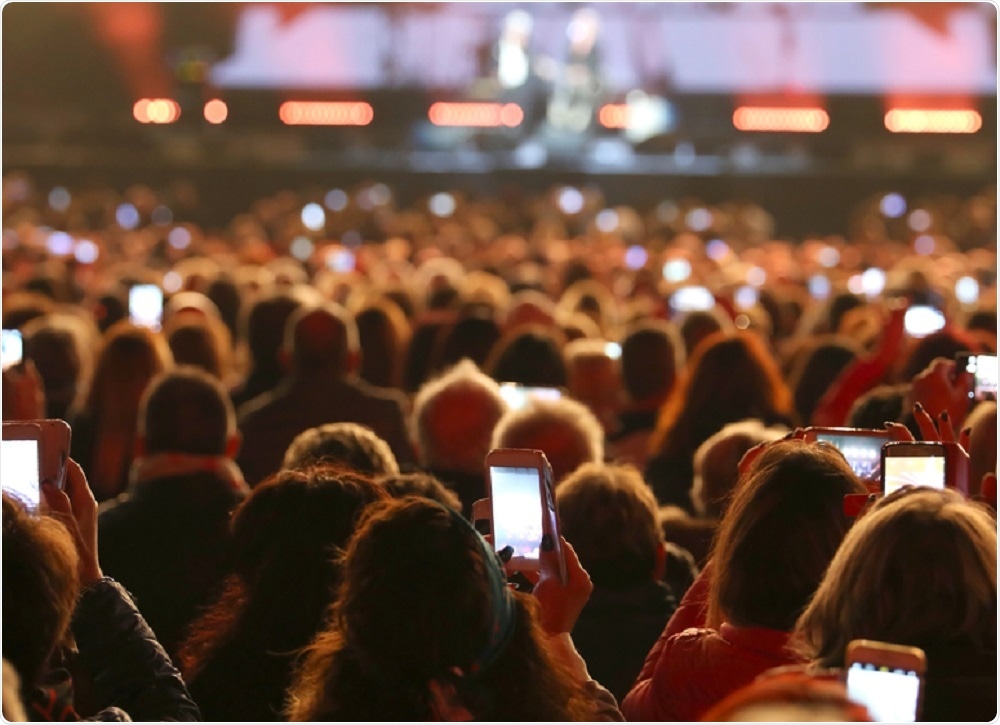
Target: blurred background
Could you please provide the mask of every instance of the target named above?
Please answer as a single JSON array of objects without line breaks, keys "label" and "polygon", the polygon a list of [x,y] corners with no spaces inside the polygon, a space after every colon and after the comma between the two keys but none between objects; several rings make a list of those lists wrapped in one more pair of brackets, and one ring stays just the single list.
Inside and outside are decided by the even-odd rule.
[{"label": "blurred background", "polygon": [[[557,202],[567,215],[583,204],[587,189],[598,189],[605,203],[678,214],[670,200],[691,196],[712,204],[739,198],[771,213],[775,235],[847,234],[866,212],[919,234],[929,228],[924,217],[950,196],[980,205],[981,232],[968,243],[995,242],[997,40],[995,6],[986,3],[13,3],[3,8],[3,162],[6,210],[23,195],[55,189],[126,188],[137,183],[159,189],[171,218],[220,226],[279,188],[312,189],[334,211],[345,191],[373,181],[377,197],[390,187],[398,206],[446,189],[497,196],[539,193],[561,185]],[[975,211],[961,215],[966,226],[977,224]]]}]

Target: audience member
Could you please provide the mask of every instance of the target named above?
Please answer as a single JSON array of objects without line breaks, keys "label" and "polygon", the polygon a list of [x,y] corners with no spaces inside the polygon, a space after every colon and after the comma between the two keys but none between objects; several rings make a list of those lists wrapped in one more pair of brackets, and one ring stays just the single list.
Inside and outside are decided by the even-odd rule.
[{"label": "audience member", "polygon": [[306,430],[295,438],[285,452],[282,469],[295,469],[318,464],[331,464],[343,466],[363,475],[374,476],[399,474],[399,466],[387,443],[365,426],[353,423],[330,423]]},{"label": "audience member", "polygon": [[609,352],[608,345],[618,345],[598,339],[584,338],[567,343],[564,350],[567,373],[567,390],[570,397],[586,405],[598,420],[606,432],[614,430],[617,416],[621,407],[622,390],[621,385],[621,378],[617,356],[620,351]]},{"label": "audience member", "polygon": [[485,365],[486,372],[497,382],[513,382],[529,387],[543,387],[564,388],[567,383],[567,372],[561,350],[562,344],[558,334],[551,329],[535,325],[520,325],[507,333],[496,343]]},{"label": "audience member", "polygon": [[358,334],[353,318],[343,308],[330,304],[325,306],[301,309],[288,320],[283,351],[288,363],[289,373],[278,388],[243,405],[238,411],[239,426],[244,438],[244,445],[237,461],[252,487],[280,468],[285,452],[296,436],[307,429],[332,422],[354,422],[367,426],[388,443],[399,465],[413,461],[404,418],[407,402],[399,391],[372,387],[355,376],[359,361]]},{"label": "audience member", "polygon": [[293,313],[301,307],[302,303],[296,296],[288,292],[280,292],[259,299],[253,303],[245,320],[243,337],[247,340],[250,368],[246,379],[232,391],[233,405],[237,407],[277,387],[284,374],[280,356],[286,322]]},{"label": "audience member", "polygon": [[402,361],[410,341],[409,323],[399,306],[388,298],[381,298],[369,302],[359,309],[356,316],[361,352],[361,365],[358,377],[373,386],[398,388],[402,388]]},{"label": "audience member", "polygon": [[462,512],[462,503],[457,494],[432,475],[421,473],[411,473],[382,476],[376,480],[393,498],[402,498],[408,496],[417,496],[435,501],[457,512]]},{"label": "audience member", "polygon": [[249,490],[234,461],[240,442],[228,393],[217,379],[194,367],[181,366],[152,380],[140,406],[135,459],[126,491],[102,506],[98,520],[104,569],[129,590],[165,650],[174,656],[186,627],[213,595],[227,570],[229,516]]},{"label": "audience member", "polygon": [[80,328],[84,323],[75,316],[55,313],[30,320],[22,329],[24,358],[32,361],[42,379],[45,399],[45,417],[67,420],[83,391],[87,389],[93,362],[86,335]]}]

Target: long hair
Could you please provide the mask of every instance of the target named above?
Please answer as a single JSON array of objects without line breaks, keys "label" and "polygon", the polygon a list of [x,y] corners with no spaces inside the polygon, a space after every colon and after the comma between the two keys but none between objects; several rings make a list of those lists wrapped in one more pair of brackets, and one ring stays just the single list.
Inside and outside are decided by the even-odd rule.
[{"label": "long hair", "polygon": [[848,534],[809,605],[797,622],[792,644],[804,657],[826,667],[842,666],[848,643],[854,639],[872,639],[922,648],[933,666],[935,653],[974,652],[996,655],[997,631],[997,531],[995,519],[984,505],[968,501],[955,491],[920,488],[906,488],[880,501]]},{"label": "long hair", "polygon": [[822,579],[828,565],[853,521],[843,510],[843,499],[846,494],[863,494],[867,491],[839,452],[827,445],[785,440],[771,445],[755,462],[746,479],[740,483],[724,515],[711,553],[714,573],[708,595],[708,623],[716,627],[724,621],[743,627],[762,627],[789,632]]},{"label": "long hair", "polygon": [[538,622],[537,602],[525,595],[513,593],[515,623],[509,640],[491,665],[477,672],[474,663],[487,645],[494,622],[486,559],[472,529],[444,507],[424,499],[406,497],[373,507],[345,553],[341,586],[326,630],[317,636],[306,652],[289,693],[286,715],[290,720],[427,720],[435,718],[431,683],[453,687],[458,700],[476,719],[498,721],[587,719],[592,716],[578,692],[568,671],[548,654]]},{"label": "long hair", "polygon": [[777,366],[764,344],[756,334],[747,332],[728,333],[720,332],[711,335],[698,345],[678,384],[673,389],[662,409],[657,426],[652,437],[652,453],[670,456],[692,456],[698,446],[728,423],[756,417],[767,424],[794,417],[791,393],[781,377]]},{"label": "long hair", "polygon": [[[180,649],[181,669],[193,693],[210,692],[216,698],[221,691],[231,707],[243,707],[266,699],[276,718],[280,712],[283,692],[289,681],[295,651],[306,645],[320,628],[339,581],[339,554],[353,532],[363,508],[388,496],[379,486],[363,476],[327,465],[291,471],[283,470],[257,486],[234,513],[232,528],[233,572],[226,580],[218,600],[192,625],[189,636]],[[230,718],[232,712],[216,712],[203,705],[207,719]]]}]

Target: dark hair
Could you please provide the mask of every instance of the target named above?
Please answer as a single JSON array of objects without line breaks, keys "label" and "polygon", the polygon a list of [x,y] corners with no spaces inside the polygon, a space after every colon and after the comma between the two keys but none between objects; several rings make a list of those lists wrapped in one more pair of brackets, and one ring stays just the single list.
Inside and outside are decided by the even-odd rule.
[{"label": "dark hair", "polygon": [[712,550],[713,574],[709,591],[708,621],[712,627],[726,621],[741,627],[762,627],[789,632],[822,579],[824,572],[853,521],[843,510],[843,499],[846,494],[862,494],[868,492],[839,452],[830,446],[792,440],[776,442],[763,451],[737,489],[720,525]]},{"label": "dark hair", "polygon": [[398,473],[398,464],[388,444],[369,428],[359,424],[347,422],[337,422],[311,428],[298,435],[286,450],[283,463],[283,468],[298,468],[319,463],[339,464],[364,475],[376,475]]},{"label": "dark hair", "polygon": [[167,341],[177,365],[188,365],[198,367],[221,381],[226,378],[229,358],[230,342],[224,325],[221,321],[211,320],[203,316],[183,315],[176,324],[170,325],[166,331]]},{"label": "dark hair", "polygon": [[285,326],[292,314],[302,306],[302,301],[291,295],[284,292],[257,300],[250,309],[245,322],[245,336],[254,367],[266,371],[280,370],[279,353],[283,343]]},{"label": "dark hair", "polygon": [[358,332],[353,316],[345,309],[333,303],[328,303],[321,306],[302,308],[295,312],[286,323],[284,347],[290,354],[293,368],[298,371],[311,374],[324,373],[343,375],[348,372],[351,355],[359,352]]},{"label": "dark hair", "polygon": [[847,313],[856,308],[861,307],[865,304],[860,296],[845,291],[834,296],[828,304],[827,311],[827,323],[829,332],[833,333],[837,333],[844,318]]},{"label": "dark hair", "polygon": [[486,559],[473,529],[454,512],[426,499],[407,497],[372,507],[344,555],[342,581],[327,630],[319,634],[307,650],[289,693],[288,720],[433,720],[430,685],[433,680],[454,686],[458,700],[476,719],[497,721],[586,719],[589,713],[568,672],[548,654],[537,620],[537,603],[526,595],[512,593],[515,621],[511,638],[492,665],[472,676],[473,664],[488,641],[494,621]]},{"label": "dark hair", "polygon": [[2,497],[3,535],[2,541],[3,621],[3,657],[11,662],[21,679],[22,692],[29,692],[39,684],[51,653],[61,641],[68,630],[79,591],[76,550],[68,531],[57,519],[32,515],[4,493]]},{"label": "dark hair", "polygon": [[70,410],[76,401],[83,384],[84,358],[79,339],[69,322],[56,316],[47,315],[28,322],[22,330],[24,337],[24,357],[34,363],[42,379],[45,395],[46,417],[66,419]]},{"label": "dark hair", "polygon": [[140,407],[140,431],[145,437],[146,453],[173,452],[211,456],[225,454],[229,437],[235,432],[235,413],[227,392],[217,379],[200,369],[192,366],[181,366],[161,375],[150,383]]},{"label": "dark hair", "polygon": [[841,372],[860,355],[860,349],[849,337],[831,335],[811,340],[799,356],[789,378],[789,383],[793,390],[793,395],[796,411],[801,422],[806,425],[811,424],[812,414],[822,398]]},{"label": "dark hair", "polygon": [[849,411],[847,423],[849,427],[877,429],[881,429],[885,422],[903,422],[904,416],[903,404],[910,387],[908,383],[899,385],[879,385],[857,398]]},{"label": "dark hair", "polygon": [[432,500],[460,513],[462,512],[462,502],[456,493],[432,475],[418,472],[418,473],[387,475],[378,479],[378,483],[384,487],[392,498],[401,498],[407,496],[418,496]]},{"label": "dark hair", "polygon": [[218,277],[210,283],[205,293],[208,298],[215,304],[219,311],[222,320],[230,334],[231,339],[236,340],[240,332],[239,324],[242,302],[242,298],[239,287],[233,280],[227,277]]},{"label": "dark hair", "polygon": [[353,533],[362,510],[387,496],[382,488],[369,479],[329,466],[279,472],[257,486],[232,515],[232,574],[225,580],[220,597],[191,627],[189,637],[179,650],[183,674],[206,719],[273,719],[279,716],[296,651],[307,644],[323,623],[327,607],[334,596],[340,575],[339,553]]},{"label": "dark hair", "polygon": [[486,372],[498,382],[512,382],[527,386],[546,387],[565,387],[567,380],[567,370],[561,350],[561,341],[557,334],[547,328],[535,324],[517,328],[506,335],[497,342],[486,363]]},{"label": "dark hair", "polygon": [[430,367],[432,372],[443,370],[466,358],[470,359],[479,366],[483,365],[501,335],[500,327],[489,315],[474,311],[461,316],[453,323],[439,330],[431,355]]},{"label": "dark hair", "polygon": [[719,308],[715,307],[710,310],[689,312],[684,315],[679,324],[679,331],[684,344],[684,353],[686,358],[690,359],[704,340],[720,332],[729,332],[733,330],[733,325]]},{"label": "dark hair", "polygon": [[359,374],[362,379],[374,385],[382,387],[398,387],[402,379],[401,361],[409,340],[409,325],[404,314],[393,301],[386,298],[376,300],[363,307],[356,315],[356,319],[362,356]]},{"label": "dark hair", "polygon": [[683,351],[680,347],[678,334],[673,326],[665,322],[647,320],[634,325],[627,333],[621,344],[621,372],[623,385],[632,401],[662,400],[667,396],[674,385]]},{"label": "dark hair", "polygon": [[909,382],[923,371],[937,358],[953,359],[957,353],[979,349],[974,341],[965,333],[955,330],[943,330],[919,340],[911,351],[901,370],[899,382]]}]

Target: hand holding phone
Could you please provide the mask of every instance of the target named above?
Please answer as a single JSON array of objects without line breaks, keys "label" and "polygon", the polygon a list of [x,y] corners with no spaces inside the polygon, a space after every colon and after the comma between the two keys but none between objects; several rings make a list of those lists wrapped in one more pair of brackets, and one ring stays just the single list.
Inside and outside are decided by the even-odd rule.
[{"label": "hand holding phone", "polygon": [[2,449],[0,453],[0,476],[4,490],[16,497],[31,511],[37,511],[42,501],[41,484],[47,481],[57,488],[64,487],[69,454],[71,430],[68,424],[60,420],[3,422]]},{"label": "hand holding phone", "polygon": [[550,634],[568,633],[572,631],[593,590],[593,584],[589,576],[582,566],[573,548],[566,540],[560,538],[560,550],[565,559],[566,581],[561,581],[559,576],[553,572],[553,567],[543,567],[542,574],[532,593],[541,604],[541,623],[544,630]]},{"label": "hand holding phone", "polygon": [[856,476],[866,482],[872,483],[879,482],[881,478],[881,449],[884,444],[894,440],[892,434],[886,430],[850,428],[836,428],[810,427],[802,431],[803,440],[815,442],[825,442],[837,448],[848,462]]},{"label": "hand holding phone", "polygon": [[847,694],[850,699],[865,706],[875,722],[915,722],[920,717],[923,694],[923,680],[926,669],[926,658],[922,649],[866,640],[853,640],[848,646],[845,658]]}]

